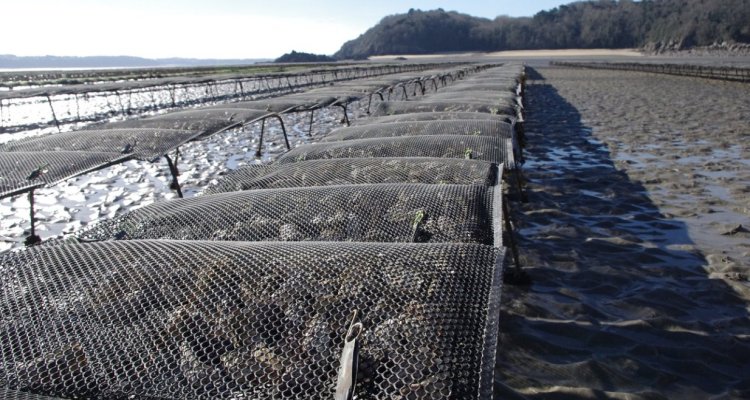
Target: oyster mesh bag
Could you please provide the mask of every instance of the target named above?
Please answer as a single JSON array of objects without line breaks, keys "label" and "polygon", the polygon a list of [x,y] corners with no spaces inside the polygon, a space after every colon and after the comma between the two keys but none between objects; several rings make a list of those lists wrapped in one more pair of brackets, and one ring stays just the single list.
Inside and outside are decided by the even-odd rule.
[{"label": "oyster mesh bag", "polygon": [[114,128],[98,130],[81,130],[54,134],[12,142],[5,145],[0,150],[11,152],[27,151],[36,152],[68,151],[107,152],[123,155],[127,155],[142,160],[151,161],[160,157],[175,148],[199,136],[199,131],[152,128],[131,128],[125,129]]},{"label": "oyster mesh bag", "polygon": [[[365,242],[461,242],[494,245],[493,213],[501,210],[493,210],[495,188],[479,185],[382,184],[309,187],[267,190],[254,190],[222,193],[157,203],[135,210],[115,219],[101,222],[78,237],[87,240],[141,239],[217,240],[248,241],[342,241]],[[502,236],[502,229],[495,234]]]},{"label": "oyster mesh bag", "polygon": [[427,157],[403,158],[373,158],[323,159],[284,164],[254,165],[242,167],[224,176],[214,185],[205,190],[203,194],[209,194],[240,190],[357,184],[396,183],[452,184],[492,186],[497,181],[498,167],[490,162],[478,160],[431,158]]},{"label": "oyster mesh bag", "polygon": [[482,136],[491,136],[509,138],[513,137],[511,124],[492,120],[459,120],[445,121],[438,120],[432,121],[397,122],[380,124],[355,126],[337,129],[329,133],[322,142],[360,139],[428,135],[459,135]]},{"label": "oyster mesh bag", "polygon": [[228,242],[131,240],[41,247],[2,256],[0,311],[2,316],[0,350],[0,392],[19,399],[35,398],[27,393],[68,398],[156,398],[333,399],[345,336],[353,320],[362,325],[356,341],[359,347],[358,373],[354,392],[357,399],[394,399],[398,398],[461,399],[481,397],[491,390],[497,328],[497,306],[503,250],[479,244],[413,244],[290,242]]},{"label": "oyster mesh bag", "polygon": [[276,160],[276,164],[284,164],[315,159],[357,158],[372,157],[424,157],[470,159],[482,160],[504,165],[508,169],[515,169],[514,150],[513,141],[507,138],[484,136],[450,135],[430,135],[426,136],[415,136],[359,139],[334,142],[325,142],[297,147],[281,156]]},{"label": "oyster mesh bag", "polygon": [[128,158],[128,156],[118,153],[70,151],[52,151],[48,152],[32,151],[0,151],[0,170],[2,174],[0,178],[0,198],[22,193],[40,187],[51,184],[114,164]]},{"label": "oyster mesh bag", "polygon": [[424,99],[417,101],[387,101],[378,103],[373,109],[371,116],[389,116],[403,114],[427,112],[469,112],[484,113],[492,115],[504,114],[505,115],[517,115],[518,112],[515,104],[510,102],[502,104],[493,102],[471,101],[431,100]]}]

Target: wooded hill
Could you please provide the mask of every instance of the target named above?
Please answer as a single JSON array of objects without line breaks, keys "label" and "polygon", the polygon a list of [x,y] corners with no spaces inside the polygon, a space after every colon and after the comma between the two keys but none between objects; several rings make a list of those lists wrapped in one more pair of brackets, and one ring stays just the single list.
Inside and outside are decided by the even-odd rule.
[{"label": "wooded hill", "polygon": [[388,16],[356,39],[346,42],[334,56],[339,59],[352,58],[365,58],[371,55],[396,54],[422,54],[440,52],[491,51],[533,49],[593,48],[634,48],[647,47],[653,50],[676,50],[725,42],[750,43],[750,0],[645,0],[637,2],[630,0],[599,0],[577,2],[540,12],[532,17],[515,18],[500,16],[492,20],[440,9],[431,11],[411,10],[407,13]]}]

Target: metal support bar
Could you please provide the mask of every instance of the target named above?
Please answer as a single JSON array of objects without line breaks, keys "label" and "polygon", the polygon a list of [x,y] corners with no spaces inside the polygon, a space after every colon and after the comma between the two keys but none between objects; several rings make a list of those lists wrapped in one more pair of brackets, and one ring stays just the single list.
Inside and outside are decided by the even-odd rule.
[{"label": "metal support bar", "polygon": [[168,154],[163,155],[167,161],[172,177],[172,181],[170,185],[170,189],[176,190],[179,198],[183,198],[183,196],[179,182],[177,177],[179,173],[178,172],[176,164],[171,159]]},{"label": "metal support bar", "polygon": [[261,152],[265,128],[266,119],[265,118],[262,120],[261,131],[258,146],[255,155],[255,157],[259,157],[261,156]]},{"label": "metal support bar", "polygon": [[346,126],[350,126],[350,122],[348,116],[347,109],[347,105],[345,104],[339,104],[340,107],[342,107],[344,116],[343,121],[346,125]]},{"label": "metal support bar", "polygon": [[510,220],[510,212],[508,204],[507,197],[502,199],[503,214],[503,218],[506,232],[508,233],[508,239],[514,261],[514,265],[518,272],[521,270],[519,251],[517,245],[512,224]]},{"label": "metal support bar", "polygon": [[520,262],[520,257],[518,247],[515,238],[513,227],[510,218],[510,210],[506,198],[503,198],[502,205],[503,210],[502,210],[505,227],[512,255],[514,262],[514,268],[512,272],[506,272],[504,275],[504,282],[508,284],[517,285],[529,285],[531,280],[527,273],[523,271]]},{"label": "metal support bar", "polygon": [[53,106],[52,101],[49,95],[46,95],[46,97],[48,101],[49,107],[50,107],[54,122],[59,132],[61,132],[61,130],[59,122],[56,116],[55,110],[54,110]]},{"label": "metal support bar", "polygon": [[287,150],[290,150],[291,148],[289,143],[287,134],[283,120],[283,118],[278,114],[274,116],[278,119],[278,120],[281,126]]},{"label": "metal support bar", "polygon": [[312,136],[313,121],[314,115],[314,108],[310,110],[310,114],[309,125],[308,136]]},{"label": "metal support bar", "polygon": [[35,221],[34,198],[34,191],[33,189],[29,192],[28,197],[30,205],[30,235],[25,239],[24,243],[26,247],[34,246],[42,241],[40,237],[35,233]]},{"label": "metal support bar", "polygon": [[75,95],[74,93],[76,108],[76,112],[77,120],[79,121],[81,120],[80,111],[79,98],[77,92]]},{"label": "metal support bar", "polygon": [[118,101],[121,110],[123,115],[128,115],[128,111],[127,113],[126,110],[123,104],[119,91],[115,90],[114,92]]},{"label": "metal support bar", "polygon": [[518,190],[519,199],[524,203],[528,202],[528,198],[523,190],[523,186],[522,182],[520,169],[516,168],[513,174],[515,178],[516,182],[517,192]]}]

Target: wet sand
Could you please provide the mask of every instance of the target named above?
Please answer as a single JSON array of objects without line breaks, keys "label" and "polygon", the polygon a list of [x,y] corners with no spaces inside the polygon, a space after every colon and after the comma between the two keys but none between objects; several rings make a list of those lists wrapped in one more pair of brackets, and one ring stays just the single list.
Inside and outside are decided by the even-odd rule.
[{"label": "wet sand", "polygon": [[750,227],[750,133],[750,85],[632,72],[540,68],[531,71],[526,93],[527,111],[527,162],[524,169],[528,183],[529,203],[515,206],[514,215],[519,231],[522,259],[534,283],[527,287],[504,286],[496,380],[499,398],[594,398],[663,399],[750,398],[750,282],[750,235],[744,229]]}]

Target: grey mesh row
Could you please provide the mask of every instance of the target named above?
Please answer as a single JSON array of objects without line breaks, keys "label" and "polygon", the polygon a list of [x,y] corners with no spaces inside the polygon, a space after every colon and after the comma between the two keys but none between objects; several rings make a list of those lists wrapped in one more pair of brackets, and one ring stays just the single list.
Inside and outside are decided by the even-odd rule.
[{"label": "grey mesh row", "polygon": [[236,123],[228,123],[223,119],[214,119],[188,120],[177,117],[171,117],[166,115],[159,118],[142,118],[99,124],[95,124],[85,128],[82,130],[98,130],[121,129],[153,129],[172,130],[195,131],[200,136],[210,135],[215,132],[219,132],[237,125]]},{"label": "grey mesh row", "polygon": [[379,157],[411,157],[466,158],[482,160],[504,165],[508,169],[516,169],[512,141],[496,137],[476,136],[444,135],[433,136],[420,136],[350,140],[338,142],[327,142],[308,145],[295,148],[277,159],[276,163],[283,164],[316,159]]},{"label": "grey mesh row", "polygon": [[31,393],[19,390],[14,390],[6,388],[0,388],[0,398],[7,400],[60,400],[60,398],[56,397],[45,396]]},{"label": "grey mesh row", "polygon": [[140,128],[113,128],[111,129],[74,131],[59,133],[7,143],[0,150],[5,151],[35,151],[44,152],[73,151],[106,152],[113,153],[115,158],[119,158],[125,153],[133,158],[147,161],[151,161],[163,155],[181,145],[200,136],[200,131],[166,129]]},{"label": "grey mesh row", "polygon": [[333,399],[344,341],[351,326],[359,344],[356,391],[358,399],[415,398],[477,398],[491,394],[497,333],[496,315],[500,289],[499,264],[504,251],[478,244],[427,244],[156,241],[127,240],[75,245],[45,246],[2,256],[0,275],[0,310],[3,316],[0,346],[0,387],[66,398],[172,398]]},{"label": "grey mesh row", "polygon": [[414,113],[409,113],[381,116],[373,116],[366,118],[359,119],[353,122],[353,126],[366,125],[381,124],[399,122],[428,121],[453,120],[488,120],[499,121],[514,124],[516,123],[516,117],[511,115],[493,114],[469,112],[416,112]]},{"label": "grey mesh row", "polygon": [[512,125],[504,122],[488,120],[453,120],[401,122],[374,124],[340,128],[332,131],[320,141],[324,142],[359,139],[428,135],[466,135],[499,137],[512,139]]},{"label": "grey mesh row", "polygon": [[90,152],[70,151],[38,152],[17,151],[13,152],[1,151],[0,156],[0,170],[2,174],[0,181],[0,197],[5,197],[22,193],[34,188],[52,184],[124,161],[130,156],[117,153]]},{"label": "grey mesh row", "polygon": [[324,159],[283,164],[253,165],[240,168],[222,177],[217,184],[206,189],[203,194],[256,189],[275,189],[282,188],[385,183],[400,183],[476,185],[493,186],[498,179],[498,175],[502,175],[495,164],[486,161],[474,160],[419,157],[412,158],[399,157],[372,158]]},{"label": "grey mesh row", "polygon": [[[314,75],[332,75],[336,73],[346,73],[350,71],[366,71],[374,68],[385,69],[392,67],[404,69],[404,65],[385,65],[366,65],[330,66],[325,68],[305,69],[301,71],[257,74],[216,74],[208,76],[182,76],[157,78],[88,84],[76,84],[15,90],[0,92],[0,99],[6,99],[85,94],[90,93],[146,90],[161,87],[187,86],[201,84],[218,84],[227,82],[244,80],[251,81],[287,78],[296,78]],[[422,69],[439,66],[441,64],[433,64],[418,67]],[[413,64],[409,67],[414,68],[417,64]]]},{"label": "grey mesh row", "polygon": [[[268,117],[274,113],[264,110],[257,110],[226,108],[210,108],[207,107],[203,108],[168,113],[140,120],[147,122],[150,120],[154,120],[158,121],[162,119],[170,121],[177,120],[186,122],[197,121],[218,121],[222,122],[220,130],[226,129],[237,126]],[[216,132],[205,132],[205,134],[212,134]]]},{"label": "grey mesh row", "polygon": [[513,124],[499,121],[474,119],[466,120],[448,120],[401,122],[363,125],[352,127],[341,128],[333,131],[320,142],[324,142],[376,138],[383,138],[413,136],[446,135],[462,135],[495,137],[508,142],[508,147],[513,149],[513,159],[508,159],[506,164],[516,163],[522,160],[519,141]]},{"label": "grey mesh row", "polygon": [[152,204],[130,212],[123,216],[100,223],[78,236],[84,240],[147,239],[258,241],[346,241],[350,242],[457,243],[502,244],[502,240],[494,241],[494,233],[501,239],[502,227],[497,230],[492,226],[494,213],[502,210],[493,210],[495,194],[492,187],[476,185],[386,184],[367,185],[342,185],[264,190],[251,190],[213,194]]},{"label": "grey mesh row", "polygon": [[477,85],[463,85],[455,84],[450,87],[445,89],[445,91],[454,92],[465,92],[480,93],[485,92],[502,93],[506,92],[515,93],[517,86],[517,82],[499,83],[493,81]]},{"label": "grey mesh row", "polygon": [[417,101],[387,101],[378,103],[373,109],[371,113],[374,116],[384,116],[410,113],[431,112],[472,112],[493,114],[516,115],[517,111],[514,105],[510,104],[489,104],[486,102],[474,102],[468,101],[458,102],[446,100],[446,101],[424,99]]},{"label": "grey mesh row", "polygon": [[445,91],[431,94],[424,100],[433,101],[438,100],[445,101],[468,102],[485,102],[491,105],[513,105],[519,102],[515,93],[479,92],[455,92]]},{"label": "grey mesh row", "polygon": [[233,103],[221,104],[213,108],[227,108],[265,110],[271,112],[282,112],[290,110],[314,108],[327,106],[337,101],[337,97],[328,96],[315,95],[302,97],[283,96],[276,98],[252,101],[245,101]]}]

